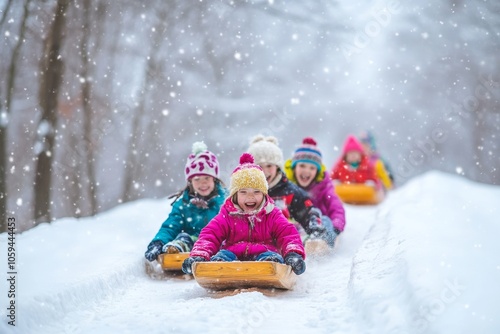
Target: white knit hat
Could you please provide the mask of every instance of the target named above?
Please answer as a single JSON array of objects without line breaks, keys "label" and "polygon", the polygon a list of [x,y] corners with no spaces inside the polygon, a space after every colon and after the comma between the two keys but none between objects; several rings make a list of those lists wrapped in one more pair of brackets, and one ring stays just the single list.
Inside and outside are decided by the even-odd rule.
[{"label": "white knit hat", "polygon": [[284,162],[282,150],[278,147],[278,140],[273,136],[264,137],[263,135],[259,134],[252,139],[249,147],[247,151],[249,153],[254,157],[256,164],[273,164],[278,166],[282,171]]}]

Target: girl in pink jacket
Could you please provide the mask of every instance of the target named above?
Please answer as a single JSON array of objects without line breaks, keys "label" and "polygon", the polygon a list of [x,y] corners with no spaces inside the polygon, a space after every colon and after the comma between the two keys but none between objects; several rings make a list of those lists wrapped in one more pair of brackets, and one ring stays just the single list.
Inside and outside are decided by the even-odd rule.
[{"label": "girl in pink jacket", "polygon": [[299,234],[294,225],[290,224],[279,208],[275,207],[273,200],[268,195],[268,185],[264,173],[260,167],[254,163],[253,156],[245,152],[240,159],[240,165],[232,172],[230,184],[230,194],[223,205],[220,211],[201,232],[190,253],[190,257],[184,261],[182,268],[185,273],[192,273],[191,267],[194,262],[201,261],[273,261],[290,265],[295,273],[300,276],[305,270],[305,251]]},{"label": "girl in pink jacket", "polygon": [[333,247],[336,237],[343,232],[345,225],[345,211],[341,201],[335,192],[334,186],[327,171],[325,166],[322,161],[322,154],[315,140],[309,136],[303,139],[302,145],[297,148],[293,155],[293,157],[285,162],[285,170],[286,174],[289,179],[307,192],[311,198],[314,206],[321,210],[322,214],[321,221],[326,230],[326,241]]}]

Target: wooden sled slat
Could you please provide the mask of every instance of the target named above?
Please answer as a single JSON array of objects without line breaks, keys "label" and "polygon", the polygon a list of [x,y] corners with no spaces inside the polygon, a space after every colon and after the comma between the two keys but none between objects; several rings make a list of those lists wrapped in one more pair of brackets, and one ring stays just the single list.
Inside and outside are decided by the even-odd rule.
[{"label": "wooden sled slat", "polygon": [[338,247],[339,241],[343,236],[337,236],[334,241],[333,247],[329,245],[325,240],[317,238],[310,238],[306,240],[304,245],[305,251],[307,256],[313,258],[320,258],[326,255],[333,254],[337,247]]},{"label": "wooden sled slat", "polygon": [[159,255],[157,260],[160,264],[163,270],[172,271],[181,271],[182,269],[182,264],[185,259],[189,257],[189,252],[183,252],[181,253],[173,254],[169,254],[165,253]]},{"label": "wooden sled slat", "polygon": [[367,185],[361,184],[341,184],[335,184],[335,192],[344,203],[351,204],[364,204],[371,205],[380,203],[384,197],[383,191],[378,191],[373,187]]},{"label": "wooden sled slat", "polygon": [[332,248],[328,245],[326,241],[321,239],[308,239],[305,243],[305,251],[307,256],[320,256],[325,255],[331,252]]},{"label": "wooden sled slat", "polygon": [[197,262],[193,264],[193,275],[199,285],[207,289],[212,290],[240,289],[249,288],[264,288],[291,289],[294,285],[296,281],[296,276],[292,271],[290,266],[274,262],[262,261],[237,261],[233,262]]}]

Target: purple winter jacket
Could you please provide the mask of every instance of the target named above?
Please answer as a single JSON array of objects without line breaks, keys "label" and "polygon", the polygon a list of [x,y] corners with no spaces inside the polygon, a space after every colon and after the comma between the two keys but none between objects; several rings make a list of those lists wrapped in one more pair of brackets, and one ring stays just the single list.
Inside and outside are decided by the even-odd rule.
[{"label": "purple winter jacket", "polygon": [[189,256],[199,256],[208,260],[221,249],[226,249],[236,254],[238,260],[254,260],[257,255],[267,251],[277,252],[284,257],[291,252],[295,252],[305,258],[305,251],[299,234],[296,228],[286,219],[281,210],[276,207],[272,199],[266,194],[264,206],[256,213],[250,214],[244,213],[232,202],[231,198],[227,198],[219,212],[201,231],[191,251]]},{"label": "purple winter jacket", "polygon": [[335,192],[333,184],[326,170],[323,179],[317,182],[313,181],[310,186],[306,189],[310,196],[314,206],[321,210],[322,214],[328,216],[332,221],[334,227],[343,232],[345,225],[345,211],[342,203]]}]

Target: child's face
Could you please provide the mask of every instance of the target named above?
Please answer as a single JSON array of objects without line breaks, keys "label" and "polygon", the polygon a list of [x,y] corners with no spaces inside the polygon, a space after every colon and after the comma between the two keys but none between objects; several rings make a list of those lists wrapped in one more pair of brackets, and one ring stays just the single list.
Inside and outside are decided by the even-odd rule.
[{"label": "child's face", "polygon": [[207,196],[214,190],[215,186],[214,178],[212,176],[204,175],[199,175],[201,176],[196,176],[191,179],[191,183],[195,192],[200,195],[203,196]]},{"label": "child's face", "polygon": [[361,153],[358,151],[348,151],[346,154],[345,158],[348,163],[356,163],[361,161]]},{"label": "child's face", "polygon": [[299,162],[295,167],[294,171],[295,175],[295,177],[300,186],[304,188],[308,186],[309,186],[316,176],[317,172],[317,167],[313,164],[309,163]]},{"label": "child's face", "polygon": [[264,194],[260,191],[256,189],[250,188],[243,188],[237,191],[237,203],[240,208],[245,212],[250,212],[255,210],[260,207],[261,203],[262,203],[264,198]]},{"label": "child's face", "polygon": [[278,166],[273,164],[260,164],[260,166],[263,170],[267,180],[268,184],[274,180],[277,174],[278,170]]}]

